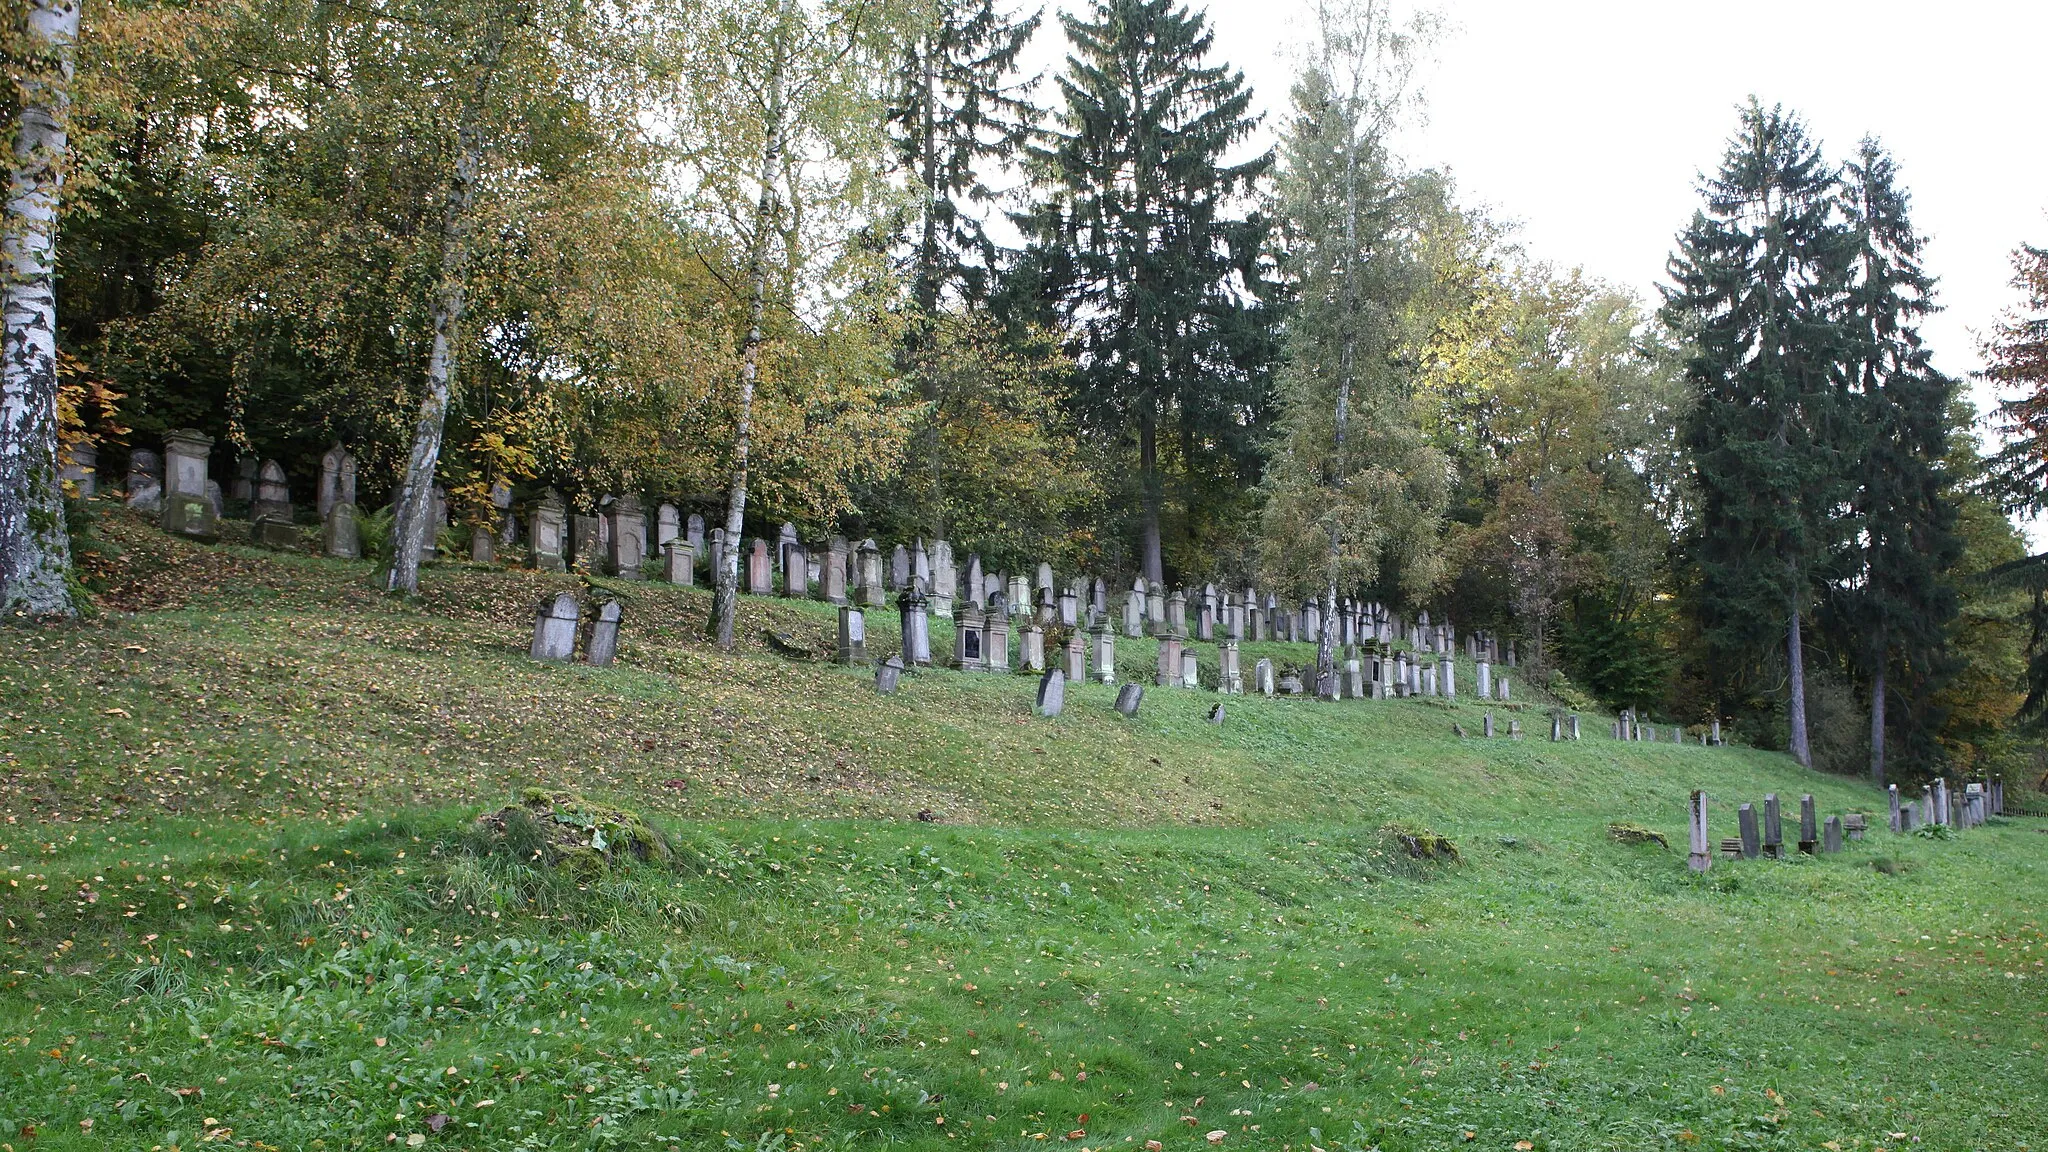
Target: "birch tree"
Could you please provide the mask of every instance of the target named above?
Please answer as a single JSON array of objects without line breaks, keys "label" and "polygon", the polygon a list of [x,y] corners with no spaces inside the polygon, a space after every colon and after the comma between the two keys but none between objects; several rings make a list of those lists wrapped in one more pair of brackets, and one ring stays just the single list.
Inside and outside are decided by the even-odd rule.
[{"label": "birch tree", "polygon": [[65,161],[73,59],[80,19],[78,0],[29,0],[24,29],[8,29],[15,115],[4,216],[0,216],[0,290],[4,290],[4,337],[0,337],[0,617],[70,617],[76,612],[67,583],[71,560],[57,465],[57,400],[55,271],[58,210]]},{"label": "birch tree", "polygon": [[[739,584],[740,542],[761,464],[758,425],[764,415],[784,424],[778,466],[803,470],[790,455],[836,431],[867,451],[863,460],[840,460],[839,472],[886,470],[900,453],[910,410],[899,404],[887,353],[893,345],[885,287],[891,281],[880,246],[861,242],[896,200],[885,176],[890,162],[882,97],[891,37],[907,13],[886,3],[788,0],[733,0],[701,10],[684,36],[673,99],[683,152],[681,201],[686,217],[708,248],[722,241],[726,252],[706,251],[710,265],[739,260],[725,269],[738,329],[731,372],[724,530],[729,543],[717,573],[707,632],[722,648],[733,644]],[[834,410],[791,435],[789,414],[820,403]]]}]

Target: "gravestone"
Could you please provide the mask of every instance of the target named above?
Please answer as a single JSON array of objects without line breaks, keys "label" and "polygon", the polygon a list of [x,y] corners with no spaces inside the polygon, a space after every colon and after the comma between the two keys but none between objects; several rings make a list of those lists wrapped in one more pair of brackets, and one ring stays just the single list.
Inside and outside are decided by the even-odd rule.
[{"label": "gravestone", "polygon": [[1039,680],[1035,708],[1038,715],[1046,718],[1057,717],[1063,709],[1066,678],[1064,670],[1058,666],[1045,671]]},{"label": "gravestone", "polygon": [[1563,718],[1561,714],[1553,712],[1551,716],[1551,726],[1550,741],[1555,742],[1561,742],[1564,738]]},{"label": "gravestone", "polygon": [[1901,806],[1900,815],[1900,832],[1909,832],[1918,826],[1917,814],[1919,810],[1917,804],[1913,802],[1906,802]]},{"label": "gravestone", "polygon": [[1476,687],[1478,697],[1483,700],[1491,699],[1493,695],[1491,668],[1491,662],[1482,654],[1476,661]]},{"label": "gravestone", "polygon": [[899,657],[891,656],[878,665],[875,678],[875,688],[880,695],[893,695],[898,689],[904,666]]},{"label": "gravestone", "polygon": [[1142,701],[1143,687],[1134,682],[1124,684],[1120,689],[1115,704],[1116,710],[1127,718],[1135,715]]},{"label": "gravestone", "polygon": [[493,483],[489,491],[489,500],[496,514],[497,523],[496,534],[496,543],[506,547],[516,544],[518,537],[517,519],[511,511],[513,495],[511,488],[502,481]]},{"label": "gravestone", "polygon": [[1901,804],[1897,784],[1889,784],[1887,788],[1888,812],[1888,827],[1892,832],[1897,833],[1903,831],[1901,823]]},{"label": "gravestone", "polygon": [[1456,699],[1456,691],[1454,657],[1447,651],[1439,656],[1437,665],[1439,672],[1441,692],[1445,699]]},{"label": "gravestone", "polygon": [[542,601],[538,608],[530,656],[534,660],[565,662],[573,658],[580,621],[580,608],[574,594],[564,591],[551,599]]},{"label": "gravestone", "polygon": [[255,496],[255,484],[260,467],[260,461],[255,456],[241,455],[236,458],[234,477],[230,483],[229,498],[241,503],[253,503]]},{"label": "gravestone", "polygon": [[1711,743],[1715,746],[1721,746],[1723,743],[1719,719],[1714,719],[1711,723],[1710,735]]},{"label": "gravestone", "polygon": [[601,555],[600,518],[578,513],[571,518],[571,543],[572,547],[571,566],[576,571],[601,575],[605,558]]},{"label": "gravestone", "polygon": [[1162,687],[1178,685],[1182,679],[1181,656],[1181,639],[1172,635],[1161,635],[1157,647],[1157,661],[1155,684]]},{"label": "gravestone", "polygon": [[897,544],[891,553],[888,573],[889,587],[898,591],[907,587],[911,577],[911,563],[908,549],[905,545]]},{"label": "gravestone", "polygon": [[1825,823],[1823,837],[1823,851],[1830,853],[1837,853],[1843,850],[1843,831],[1842,820],[1839,815],[1831,815]]},{"label": "gravestone", "polygon": [[906,666],[929,667],[932,663],[929,632],[928,599],[924,592],[924,581],[914,575],[909,586],[898,598],[901,641],[901,649]]},{"label": "gravestone", "polygon": [[212,438],[191,429],[181,429],[166,434],[166,469],[163,493],[162,526],[167,533],[207,542],[218,539],[219,510],[209,497],[208,463],[213,442]]},{"label": "gravestone", "polygon": [[1059,666],[1070,683],[1081,683],[1086,680],[1087,646],[1084,635],[1077,629],[1070,633],[1061,653]]},{"label": "gravestone", "polygon": [[1518,740],[1522,738],[1522,727],[1518,718],[1511,717],[1509,721],[1509,736],[1511,739]]},{"label": "gravestone", "polygon": [[[707,583],[714,587],[721,585],[727,575],[728,551],[726,533],[723,527],[715,527],[709,531],[706,546],[708,550]],[[743,588],[743,582],[736,580],[734,587],[735,593]]]},{"label": "gravestone", "polygon": [[689,586],[694,583],[694,557],[686,538],[677,537],[670,540],[663,552],[663,578],[672,585]]},{"label": "gravestone", "polygon": [[1006,603],[1002,594],[996,594],[984,616],[986,632],[988,667],[991,672],[1006,673],[1011,671],[1009,648],[1010,621]]},{"label": "gravestone", "polygon": [[1768,793],[1764,801],[1763,824],[1763,850],[1765,855],[1772,859],[1784,859],[1780,805],[1779,798],[1775,793]]},{"label": "gravestone", "polygon": [[337,503],[330,508],[323,522],[322,535],[322,552],[327,556],[346,559],[357,559],[361,557],[360,535],[357,520],[357,507],[351,503]]},{"label": "gravestone", "polygon": [[1106,619],[1098,618],[1089,631],[1093,641],[1092,650],[1091,678],[1096,682],[1107,685],[1116,683],[1115,647],[1116,639],[1115,633],[1109,628]]},{"label": "gravestone", "polygon": [[1123,612],[1123,629],[1125,637],[1136,638],[1144,634],[1145,601],[1146,597],[1143,577],[1134,579],[1133,587],[1125,602]]},{"label": "gravestone", "polygon": [[81,499],[90,499],[97,494],[98,452],[96,445],[86,442],[59,446],[59,479],[61,484],[68,486],[67,491]]},{"label": "gravestone", "polygon": [[589,624],[585,642],[584,657],[586,664],[597,667],[608,667],[616,656],[622,607],[618,601],[608,599],[599,605]]},{"label": "gravestone", "polygon": [[316,511],[324,522],[329,511],[337,504],[355,504],[355,461],[340,442],[336,441],[321,457],[321,476],[315,499]]},{"label": "gravestone", "polygon": [[957,596],[958,574],[953,557],[952,547],[948,541],[941,539],[932,544],[932,581],[931,596],[933,613],[942,618],[951,618]]},{"label": "gravestone", "polygon": [[1234,643],[1226,641],[1218,645],[1218,691],[1225,694],[1244,694],[1245,688],[1241,668],[1239,646]]},{"label": "gravestone", "polygon": [[849,603],[847,592],[847,568],[849,544],[843,537],[833,536],[828,539],[824,556],[820,566],[819,595],[825,602],[842,605]]},{"label": "gravestone", "polygon": [[764,538],[756,537],[751,540],[746,562],[746,592],[755,595],[770,595],[773,591],[773,572],[768,543]]},{"label": "gravestone", "polygon": [[1181,655],[1181,675],[1179,683],[1181,687],[1192,689],[1200,687],[1199,672],[1197,654],[1191,649],[1183,648]]},{"label": "gravestone", "polygon": [[534,509],[530,517],[529,538],[532,565],[538,570],[559,572],[567,569],[564,545],[565,506],[559,493],[551,487],[546,489],[540,502]]},{"label": "gravestone", "polygon": [[1154,635],[1165,629],[1166,599],[1163,580],[1149,582],[1144,605],[1145,616],[1144,621],[1146,630]]},{"label": "gravestone", "polygon": [[981,671],[987,668],[984,616],[980,609],[971,602],[962,602],[955,614],[955,663],[962,671]]},{"label": "gravestone", "polygon": [[1100,577],[1095,577],[1090,581],[1087,607],[1088,619],[1091,626],[1094,622],[1106,619],[1108,612],[1108,598],[1106,581]]},{"label": "gravestone", "polygon": [[1207,714],[1207,722],[1213,725],[1221,725],[1225,719],[1225,707],[1223,703],[1219,702],[1212,705]]},{"label": "gravestone", "polygon": [[970,553],[964,576],[964,580],[956,594],[957,599],[973,603],[977,608],[985,602],[986,593],[984,589],[985,574],[978,553]]},{"label": "gravestone", "polygon": [[845,665],[866,663],[864,613],[859,607],[848,605],[839,608],[837,641],[835,652],[835,662]]},{"label": "gravestone", "polygon": [[1042,672],[1046,670],[1044,646],[1044,630],[1033,620],[1024,624],[1019,631],[1019,664],[1021,668],[1034,672]]},{"label": "gravestone", "polygon": [[1696,790],[1691,793],[1689,808],[1689,849],[1688,866],[1694,871],[1703,873],[1709,870],[1712,862],[1709,849],[1707,796],[1703,790]]},{"label": "gravestone", "polygon": [[704,517],[700,514],[692,513],[686,518],[685,537],[690,545],[693,556],[706,556],[706,533]]},{"label": "gravestone", "polygon": [[1757,859],[1761,850],[1760,836],[1756,812],[1750,803],[1742,803],[1738,809],[1738,822],[1742,856],[1747,859]]},{"label": "gravestone", "polygon": [[1505,675],[1501,675],[1496,678],[1496,699],[1505,702],[1511,700],[1509,678]]},{"label": "gravestone", "polygon": [[931,557],[921,537],[915,539],[910,551],[911,566],[910,571],[911,580],[915,582],[921,581],[928,597],[932,585],[933,575]]},{"label": "gravestone", "polygon": [[274,520],[287,524],[293,519],[287,480],[283,468],[274,460],[265,460],[259,466],[253,487],[252,520]]},{"label": "gravestone", "polygon": [[145,514],[155,514],[161,511],[163,499],[164,464],[161,456],[156,452],[144,449],[131,451],[127,483],[127,506]]},{"label": "gravestone", "polygon": [[1206,583],[1200,591],[1197,605],[1196,638],[1204,642],[1214,641],[1217,612],[1217,594],[1215,585]]},{"label": "gravestone", "polygon": [[1569,735],[1571,740],[1576,741],[1581,740],[1580,716],[1574,713],[1569,718]]},{"label": "gravestone", "polygon": [[1078,580],[1060,593],[1058,599],[1058,619],[1061,626],[1072,628],[1079,626],[1081,592]]},{"label": "gravestone", "polygon": [[1268,658],[1261,658],[1254,665],[1254,687],[1262,696],[1271,697],[1276,691],[1275,669],[1272,661]]},{"label": "gravestone", "polygon": [[641,578],[641,569],[645,556],[646,533],[644,512],[637,496],[629,493],[615,500],[610,512],[609,550],[610,570],[620,579],[637,580]]},{"label": "gravestone", "polygon": [[1817,849],[1819,838],[1819,831],[1814,798],[1810,793],[1801,797],[1798,851],[1807,854],[1813,854]]},{"label": "gravestone", "polygon": [[811,565],[806,551],[800,543],[790,542],[784,546],[782,552],[784,565],[781,594],[786,598],[804,599],[809,597]]},{"label": "gravestone", "polygon": [[665,502],[658,505],[656,513],[654,547],[657,552],[665,555],[668,545],[682,535],[682,525],[679,510],[672,504]]},{"label": "gravestone", "polygon": [[1492,711],[1487,711],[1483,715],[1482,733],[1485,738],[1492,738],[1494,735],[1494,720]]},{"label": "gravestone", "polygon": [[1300,675],[1293,673],[1287,673],[1280,676],[1277,682],[1277,690],[1280,695],[1291,696],[1304,695],[1305,687]]},{"label": "gravestone", "polygon": [[488,564],[493,562],[495,538],[489,529],[481,526],[472,527],[470,551],[472,563]]},{"label": "gravestone", "polygon": [[859,603],[865,607],[883,607],[886,603],[886,591],[883,585],[882,561],[880,552],[874,540],[870,538],[862,541],[858,548],[856,560],[856,570],[858,582]]}]

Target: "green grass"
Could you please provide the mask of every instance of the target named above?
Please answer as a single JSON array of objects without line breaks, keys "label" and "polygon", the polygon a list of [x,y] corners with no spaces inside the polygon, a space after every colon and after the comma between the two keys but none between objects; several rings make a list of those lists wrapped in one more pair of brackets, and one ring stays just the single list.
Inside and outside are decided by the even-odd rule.
[{"label": "green grass", "polygon": [[[1079,686],[1055,721],[1030,716],[1030,679],[929,672],[878,698],[865,672],[709,649],[698,639],[703,593],[633,585],[620,666],[604,671],[534,666],[522,656],[533,603],[569,579],[459,567],[434,572],[413,606],[372,595],[363,566],[163,541],[114,517],[107,530],[129,548],[110,601],[145,607],[61,630],[0,635],[0,1141],[17,1149],[78,1147],[475,1148],[1201,1147],[1219,1129],[1226,1147],[1365,1149],[2015,1148],[2048,1146],[2044,822],[2011,818],[1947,841],[1877,832],[1836,856],[1684,867],[1684,797],[1706,787],[1723,836],[1738,800],[1813,792],[1824,811],[1883,811],[1876,793],[1754,750],[1617,744],[1593,716],[1581,744],[1478,739],[1474,705],[1232,698],[1220,728],[1202,718],[1214,695],[1153,688],[1134,722],[1115,716],[1108,687]],[[491,847],[471,819],[534,783],[578,789],[656,816],[676,842],[674,861],[576,877]],[[747,600],[743,630],[822,634],[831,614],[817,606]],[[1384,827],[1392,822],[1430,827],[1458,844],[1456,863],[1411,861]],[[1679,848],[1614,844],[1607,822],[1645,823]],[[1150,643],[1122,641],[1124,672],[1150,668]],[[1245,658],[1303,659],[1307,647],[1248,645]],[[1496,710],[1548,731],[1540,706]]]}]

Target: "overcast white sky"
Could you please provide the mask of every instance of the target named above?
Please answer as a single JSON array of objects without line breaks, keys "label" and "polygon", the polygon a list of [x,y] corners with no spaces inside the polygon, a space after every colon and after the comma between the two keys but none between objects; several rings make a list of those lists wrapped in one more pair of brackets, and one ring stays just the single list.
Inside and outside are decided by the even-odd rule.
[{"label": "overcast white sky", "polygon": [[[2048,243],[2048,157],[2040,127],[2048,6],[2043,0],[1740,0],[1441,0],[1431,5],[1450,26],[1421,75],[1427,99],[1426,122],[1406,132],[1397,146],[1412,165],[1449,168],[1465,201],[1520,224],[1520,240],[1531,256],[1627,286],[1652,300],[1673,240],[1697,205],[1696,175],[1717,162],[1741,104],[1752,94],[1800,112],[1832,158],[1844,158],[1865,133],[1877,135],[1898,160],[1945,310],[1925,330],[1939,367],[1963,377],[1982,366],[1974,337],[2017,300],[2009,285],[2008,253],[2021,242]],[[1295,51],[1310,33],[1306,0],[1207,0],[1218,56],[1244,69],[1273,128],[1285,107]],[[1065,55],[1056,29],[1037,46],[1050,66]]]}]

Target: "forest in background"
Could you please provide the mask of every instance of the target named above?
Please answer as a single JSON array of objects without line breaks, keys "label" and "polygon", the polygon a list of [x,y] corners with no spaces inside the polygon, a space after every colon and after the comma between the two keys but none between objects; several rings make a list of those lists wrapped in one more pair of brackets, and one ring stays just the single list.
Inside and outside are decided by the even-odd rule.
[{"label": "forest in background", "polygon": [[[1826,152],[1792,113],[1755,102],[1733,111],[1726,155],[1704,157],[1699,215],[1677,221],[1668,288],[1657,302],[1523,257],[1510,232],[1386,143],[1417,102],[1412,65],[1433,29],[1370,0],[1325,4],[1292,91],[1262,94],[1278,145],[1254,151],[1261,102],[1217,50],[1199,10],[1157,0],[1099,0],[1047,15],[976,0],[729,0],[684,4],[566,0],[110,0],[85,7],[75,44],[38,39],[31,15],[67,5],[37,0],[6,27],[17,189],[37,162],[65,177],[54,228],[56,425],[64,443],[97,442],[103,475],[177,427],[214,435],[218,475],[244,454],[277,459],[308,493],[327,445],[342,441],[360,459],[361,499],[419,531],[429,485],[444,485],[456,520],[486,521],[495,482],[526,498],[551,485],[582,509],[624,490],[675,501],[748,533],[944,538],[997,568],[1032,563],[1179,583],[1249,581],[1292,598],[1359,596],[1518,638],[1555,695],[1693,720],[1724,716],[1743,736],[1840,772],[2044,775],[2039,729],[2048,695],[2048,557],[2029,557],[2007,514],[2042,511],[2048,468],[2048,251],[2017,249],[2015,311],[1987,318],[1989,374],[2009,398],[1983,428],[1917,335],[1935,301],[1903,176],[1875,138]],[[42,157],[21,125],[61,85],[69,150]],[[1047,77],[1020,74],[1023,47],[1049,17],[1070,49]],[[34,469],[13,467],[0,502],[32,510]],[[14,395],[14,297],[36,269],[9,260],[10,402]],[[9,213],[11,254],[36,231]]]}]

